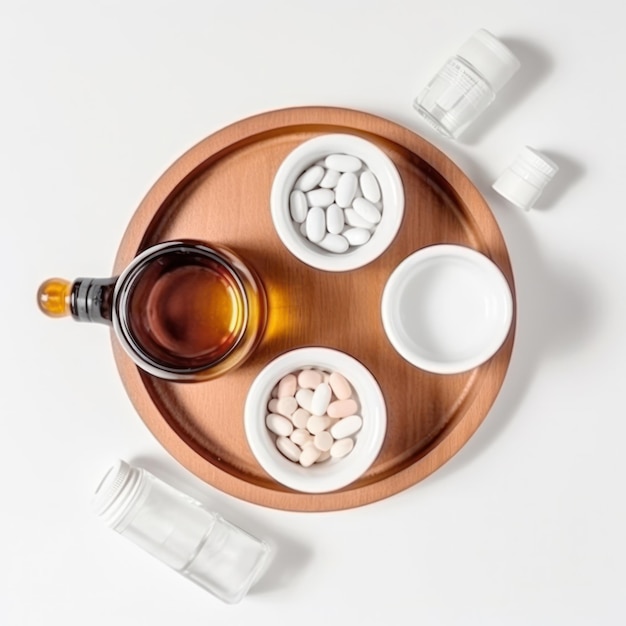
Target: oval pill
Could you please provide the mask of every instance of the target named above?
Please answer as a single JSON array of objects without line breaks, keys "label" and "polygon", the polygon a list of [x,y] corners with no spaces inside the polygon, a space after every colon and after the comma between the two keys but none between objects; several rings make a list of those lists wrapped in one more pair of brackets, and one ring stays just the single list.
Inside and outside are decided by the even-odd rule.
[{"label": "oval pill", "polygon": [[370,229],[374,228],[374,224],[371,223],[359,216],[357,212],[352,208],[347,208],[344,212],[345,223],[353,227]]},{"label": "oval pill", "polygon": [[268,429],[276,435],[288,437],[293,431],[293,424],[284,416],[276,414],[269,414],[266,418],[266,425]]},{"label": "oval pill", "polygon": [[306,235],[309,240],[314,243],[320,242],[324,237],[326,233],[325,211],[320,207],[316,206],[309,209],[306,219]]},{"label": "oval pill", "polygon": [[328,169],[319,184],[320,187],[325,188],[334,188],[337,184],[342,173],[336,170]]},{"label": "oval pill", "polygon": [[362,428],[362,418],[358,415],[350,415],[340,420],[331,427],[329,433],[337,440],[345,438],[355,434]]},{"label": "oval pill", "polygon": [[335,396],[339,400],[347,399],[352,396],[352,389],[350,384],[344,376],[338,372],[331,372],[329,379],[329,384]]},{"label": "oval pill", "polygon": [[377,207],[365,198],[355,198],[353,202],[352,207],[360,217],[372,224],[378,224],[381,219],[381,213]]},{"label": "oval pill", "polygon": [[311,369],[307,369],[300,372],[297,378],[297,384],[302,388],[311,389],[315,389],[319,384],[323,382],[323,377],[321,373],[317,370]]},{"label": "oval pill", "polygon": [[321,207],[326,208],[335,201],[335,193],[331,189],[317,188],[306,193],[306,199],[309,207]]},{"label": "oval pill", "polygon": [[302,447],[303,446],[310,441],[313,441],[313,437],[309,431],[304,428],[296,428],[291,434],[289,438],[295,444]]},{"label": "oval pill", "polygon": [[298,405],[310,413],[311,402],[313,395],[313,390],[309,389],[299,389],[296,393],[295,397]]},{"label": "oval pill", "polygon": [[341,458],[345,456],[353,449],[354,445],[354,441],[350,438],[346,438],[335,441],[330,450],[331,457],[336,458]]},{"label": "oval pill", "polygon": [[314,436],[313,441],[314,444],[317,449],[323,452],[329,451],[335,441],[333,437],[329,431],[323,431]]},{"label": "oval pill", "polygon": [[288,374],[281,379],[278,384],[278,398],[281,398],[285,396],[294,396],[297,389],[297,380],[295,374]]},{"label": "oval pill", "polygon": [[357,246],[365,244],[369,240],[371,236],[371,232],[369,229],[352,227],[352,228],[347,229],[341,234],[346,238],[350,245]]},{"label": "oval pill", "polygon": [[329,404],[327,410],[328,416],[332,418],[343,418],[355,414],[358,408],[356,401],[352,398],[341,400],[337,400]]},{"label": "oval pill", "polygon": [[296,428],[297,429],[305,429],[307,424],[308,420],[311,416],[310,412],[300,407],[289,417]]},{"label": "oval pill", "polygon": [[286,417],[290,417],[294,413],[298,407],[298,404],[294,396],[285,396],[278,399],[276,405],[277,413]]},{"label": "oval pill", "polygon": [[321,453],[317,460],[316,460],[315,464],[321,463],[329,459],[330,457],[330,451],[321,451]]},{"label": "oval pill", "polygon": [[337,253],[341,253],[346,252],[349,248],[349,243],[347,239],[340,234],[326,233],[321,241],[317,242],[318,246],[330,252]]},{"label": "oval pill", "polygon": [[343,172],[356,172],[362,168],[362,162],[356,157],[351,155],[341,154],[334,154],[326,157],[324,161],[325,167]]},{"label": "oval pill", "polygon": [[312,443],[308,443],[303,449],[300,455],[299,462],[303,467],[308,467],[317,461],[321,454],[321,451],[316,448]]},{"label": "oval pill", "polygon": [[268,403],[267,408],[270,413],[275,413],[277,412],[277,408],[278,398],[271,398]]},{"label": "oval pill", "polygon": [[334,234],[341,234],[345,224],[344,212],[341,207],[333,203],[326,210],[326,227],[328,232]]},{"label": "oval pill", "polygon": [[325,414],[329,405],[332,395],[332,391],[329,384],[321,382],[314,390],[311,402],[311,413],[315,416],[321,416]]},{"label": "oval pill", "polygon": [[306,218],[308,210],[308,203],[305,194],[299,190],[295,190],[291,192],[289,200],[290,214],[293,221],[297,223],[303,223]]},{"label": "oval pill", "polygon": [[365,170],[360,174],[359,181],[359,185],[364,197],[368,200],[373,203],[379,202],[381,199],[381,193],[378,181],[375,175],[369,170]]},{"label": "oval pill", "polygon": [[312,415],[309,419],[307,423],[307,429],[312,435],[316,435],[321,432],[327,429],[331,422],[330,418],[328,416],[324,416]]},{"label": "oval pill", "polygon": [[302,452],[301,448],[288,438],[282,436],[277,438],[276,443],[277,448],[285,457],[294,462],[298,462],[300,458]]},{"label": "oval pill", "polygon": [[295,184],[296,188],[305,192],[312,190],[318,185],[324,176],[325,172],[325,169],[319,165],[314,165],[301,174]]},{"label": "oval pill", "polygon": [[346,172],[341,175],[335,189],[335,201],[338,206],[342,208],[346,208],[350,206],[355,196],[358,185],[358,180],[356,175],[352,172]]}]

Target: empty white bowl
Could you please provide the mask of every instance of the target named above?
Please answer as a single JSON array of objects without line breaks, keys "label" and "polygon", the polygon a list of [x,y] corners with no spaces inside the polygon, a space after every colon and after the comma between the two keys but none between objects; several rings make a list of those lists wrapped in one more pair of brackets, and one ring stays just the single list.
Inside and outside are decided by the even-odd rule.
[{"label": "empty white bowl", "polygon": [[509,284],[499,268],[483,254],[465,246],[444,244],[426,247],[410,255],[393,271],[384,288],[381,309],[384,330],[396,351],[410,363],[427,371],[443,374],[449,374],[467,371],[485,362],[497,352],[509,333],[513,315],[513,299]]},{"label": "empty white bowl", "polygon": [[[404,191],[401,178],[392,160],[376,144],[355,135],[343,134],[325,134],[303,142],[288,155],[277,170],[271,192],[270,203],[273,222],[279,238],[291,253],[306,264],[318,269],[328,271],[344,271],[356,269],[367,264],[380,256],[394,240],[402,221],[404,210]],[[312,165],[332,154],[346,154],[358,157],[376,176],[382,193],[382,217],[369,241],[361,246],[356,246],[343,253],[328,252],[307,240],[299,230],[299,225],[292,221],[289,208],[289,197],[299,176]]]},{"label": "empty white bowl", "polygon": [[[376,459],[384,441],[386,430],[386,407],[382,392],[375,378],[359,361],[344,352],[322,347],[304,347],[287,352],[273,360],[257,375],[248,392],[244,410],[244,423],[247,440],[253,454],[263,469],[278,482],[297,491],[312,493],[330,492],[349,485],[363,475]],[[306,468],[288,459],[280,453],[275,444],[276,436],[267,429],[265,419],[268,412],[267,406],[272,390],[282,377],[292,372],[309,367],[341,373],[350,383],[357,397],[363,422],[361,429],[354,437],[355,447],[343,458],[330,459]]]}]

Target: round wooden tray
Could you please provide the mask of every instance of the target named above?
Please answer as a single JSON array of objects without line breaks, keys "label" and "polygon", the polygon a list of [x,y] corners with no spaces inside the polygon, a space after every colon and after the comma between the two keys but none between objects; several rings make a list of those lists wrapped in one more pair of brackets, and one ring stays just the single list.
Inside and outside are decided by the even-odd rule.
[{"label": "round wooden tray", "polygon": [[[307,107],[274,111],[237,122],[201,141],[171,166],[148,193],[129,224],[118,252],[114,270],[117,275],[139,251],[159,242],[179,238],[193,238],[227,245],[242,255],[259,273],[268,291],[269,321],[266,335],[254,355],[242,367],[218,380],[190,384],[172,383],[151,377],[136,367],[113,338],[114,355],[123,382],[136,409],[154,436],[180,463],[209,484],[232,495],[262,505],[286,510],[321,511],[351,508],[385,498],[420,481],[452,457],[472,435],[486,415],[501,386],[512,353],[514,326],[500,351],[484,365],[460,375],[435,375],[411,366],[394,351],[381,328],[380,307],[382,289],[392,270],[411,252],[434,243],[457,243],[473,247],[488,256],[501,268],[513,290],[513,277],[505,242],[488,205],[471,182],[441,151],[409,130],[387,120],[358,111],[321,107]],[[361,361],[376,376],[386,398],[389,424],[383,448],[376,462],[360,480],[337,492],[314,495],[294,492],[272,480],[256,462],[246,442],[243,424],[243,406],[250,383],[267,362],[287,350],[306,345],[326,346],[345,351]],[[341,273],[317,271],[298,261],[284,248],[275,232],[269,210],[270,189],[277,168],[292,149],[312,136],[336,132],[354,133],[375,143],[395,162],[404,183],[406,202],[404,221],[397,239],[381,257],[362,269]]]}]

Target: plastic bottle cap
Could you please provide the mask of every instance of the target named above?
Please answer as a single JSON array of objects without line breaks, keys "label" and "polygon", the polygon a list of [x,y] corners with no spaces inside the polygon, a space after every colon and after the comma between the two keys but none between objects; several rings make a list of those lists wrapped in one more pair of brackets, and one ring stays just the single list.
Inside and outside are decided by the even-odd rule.
[{"label": "plastic bottle cap", "polygon": [[485,29],[479,29],[458,50],[457,55],[462,57],[478,70],[489,83],[495,92],[499,91],[519,69],[520,62],[506,45]]},{"label": "plastic bottle cap", "polygon": [[104,519],[107,524],[114,528],[123,518],[125,514],[130,508],[139,494],[142,486],[142,473],[122,460],[117,460],[104,476],[96,490],[92,505],[95,513]]},{"label": "plastic bottle cap", "polygon": [[558,165],[547,157],[529,146],[525,146],[510,167],[505,170],[493,184],[492,188],[505,198],[517,206],[525,210],[529,210],[537,200],[546,186],[558,171]]}]

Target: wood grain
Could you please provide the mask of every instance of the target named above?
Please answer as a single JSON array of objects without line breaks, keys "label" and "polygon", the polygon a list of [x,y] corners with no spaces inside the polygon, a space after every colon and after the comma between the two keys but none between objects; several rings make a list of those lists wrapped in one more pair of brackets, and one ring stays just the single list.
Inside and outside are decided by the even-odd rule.
[{"label": "wood grain", "polygon": [[[114,270],[117,275],[139,251],[158,242],[178,238],[193,238],[227,245],[244,257],[259,273],[268,291],[269,317],[267,332],[255,354],[239,369],[218,380],[191,384],[171,383],[154,378],[137,369],[113,338],[115,359],[124,385],[141,418],[160,443],[182,464],[206,482],[234,496],[266,506],[287,510],[320,511],[350,508],[382,499],[413,485],[445,463],[468,440],[486,416],[502,384],[512,351],[515,322],[504,345],[490,361],[470,372],[456,375],[435,375],[410,366],[394,351],[381,328],[380,305],[382,289],[393,268],[413,251],[434,243],[456,243],[470,246],[487,255],[503,270],[514,294],[513,277],[505,242],[489,207],[470,180],[441,151],[411,131],[385,119],[358,111],[321,107],[306,107],[271,112],[236,122],[202,141],[177,160],[149,191],[130,222],[119,249]],[[372,371],[384,392],[388,410],[388,432],[379,459],[360,480],[335,493],[312,495],[294,492],[273,481],[257,464],[245,440],[242,412],[247,390],[256,373],[271,359],[289,349],[308,345],[328,346],[350,353]],[[270,190],[276,169],[291,150],[310,137],[331,132],[352,132],[377,144],[395,162],[404,184],[406,201],[405,216],[399,235],[387,251],[370,265],[348,273],[319,272],[298,261],[284,248],[274,230],[269,209]]]}]

